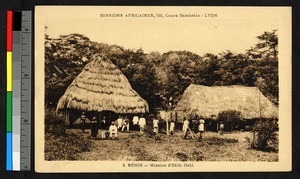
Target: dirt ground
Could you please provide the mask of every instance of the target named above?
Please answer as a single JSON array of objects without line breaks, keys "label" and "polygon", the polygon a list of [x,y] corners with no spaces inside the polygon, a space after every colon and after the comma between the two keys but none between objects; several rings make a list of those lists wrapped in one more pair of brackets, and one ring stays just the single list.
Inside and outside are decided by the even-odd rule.
[{"label": "dirt ground", "polygon": [[[142,135],[138,131],[118,132],[118,140],[102,140],[100,139],[92,140],[92,146],[89,152],[80,153],[75,157],[79,160],[107,160],[130,161],[267,161],[271,162],[278,161],[278,153],[272,152],[266,152],[249,149],[246,137],[251,137],[251,132],[242,132],[224,133],[223,135],[213,132],[205,132],[204,135],[203,141],[193,140],[190,135],[189,138],[185,140],[181,138],[181,133],[177,132],[172,136],[168,136],[162,133],[159,133],[160,140],[156,140],[145,135]],[[78,129],[68,129],[68,133],[80,133],[90,139],[90,130],[84,134]],[[100,130],[99,132],[98,139],[100,136]]]}]

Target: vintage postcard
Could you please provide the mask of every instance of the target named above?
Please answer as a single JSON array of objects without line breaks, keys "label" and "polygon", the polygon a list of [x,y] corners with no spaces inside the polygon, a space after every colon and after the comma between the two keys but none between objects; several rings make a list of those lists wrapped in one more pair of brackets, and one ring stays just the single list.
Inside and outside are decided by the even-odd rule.
[{"label": "vintage postcard", "polygon": [[35,11],[35,166],[37,172],[193,172],[216,171],[291,171],[291,68],[292,64],[291,47],[291,7],[205,7],[109,6],[36,6]]}]

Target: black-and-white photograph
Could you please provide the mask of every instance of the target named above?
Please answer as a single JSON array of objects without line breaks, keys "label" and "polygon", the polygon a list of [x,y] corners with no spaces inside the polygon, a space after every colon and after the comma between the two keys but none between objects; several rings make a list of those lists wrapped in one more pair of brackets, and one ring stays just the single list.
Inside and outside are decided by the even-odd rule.
[{"label": "black-and-white photograph", "polygon": [[[43,29],[44,59],[40,59],[44,64],[44,161],[125,161],[176,162],[180,165],[184,162],[279,162],[279,148],[280,128],[279,107],[281,103],[279,99],[279,64],[291,59],[280,59],[280,43],[286,39],[280,39],[280,24],[277,19],[270,19],[267,13],[266,18],[228,18],[225,12],[212,9],[188,13],[186,9],[182,11],[151,13],[150,9],[143,13],[129,8],[123,12],[103,9],[98,11],[97,16],[90,19],[79,18],[80,11],[71,18],[50,18],[41,25]],[[161,167],[164,163],[149,164]]]}]

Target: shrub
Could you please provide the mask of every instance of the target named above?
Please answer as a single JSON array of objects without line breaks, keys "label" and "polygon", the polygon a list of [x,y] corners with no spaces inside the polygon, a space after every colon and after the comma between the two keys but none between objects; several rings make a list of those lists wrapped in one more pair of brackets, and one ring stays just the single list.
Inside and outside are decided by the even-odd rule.
[{"label": "shrub", "polygon": [[155,135],[153,129],[153,128],[150,123],[147,123],[147,124],[144,129],[144,132],[147,137],[153,138]]},{"label": "shrub", "polygon": [[66,127],[64,119],[62,115],[58,114],[52,109],[46,108],[45,111],[45,150],[44,148],[45,154],[45,160],[76,160],[76,155],[82,152],[89,151],[90,147],[91,147],[91,143],[88,139],[84,137],[79,134],[71,133],[66,133]]},{"label": "shrub", "polygon": [[50,133],[54,135],[64,135],[66,130],[66,125],[64,119],[64,118],[61,114],[57,114],[55,110],[53,109],[45,108],[45,133]]},{"label": "shrub", "polygon": [[223,121],[223,122],[225,126],[225,130],[229,130],[231,131],[237,128],[240,128],[242,123],[241,117],[241,113],[239,111],[233,110],[226,110],[224,111],[219,113],[218,118],[219,121]]},{"label": "shrub", "polygon": [[256,149],[264,151],[271,150],[278,150],[278,137],[277,139],[278,123],[277,125],[278,120],[276,119],[273,120],[269,119],[261,119],[256,122],[253,128],[253,139],[251,143],[250,144],[251,146],[249,147]]},{"label": "shrub", "polygon": [[178,152],[174,155],[179,159],[181,160],[179,161],[187,161],[188,157],[185,153]]}]

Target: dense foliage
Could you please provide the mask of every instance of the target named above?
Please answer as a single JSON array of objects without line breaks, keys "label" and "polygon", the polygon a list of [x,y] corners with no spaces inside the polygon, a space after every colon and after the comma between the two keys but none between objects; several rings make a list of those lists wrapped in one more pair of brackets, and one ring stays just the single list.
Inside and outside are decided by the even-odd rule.
[{"label": "dense foliage", "polygon": [[90,60],[91,54],[101,53],[107,56],[123,73],[128,79],[133,89],[137,91],[148,103],[151,111],[157,107],[168,109],[175,107],[183,92],[191,83],[212,86],[235,85],[256,86],[273,102],[278,106],[278,53],[277,49],[278,43],[277,32],[275,30],[270,32],[265,32],[261,35],[257,37],[258,43],[244,53],[235,53],[230,51],[226,51],[218,54],[205,54],[201,56],[188,51],[171,51],[161,54],[157,52],[153,52],[146,54],[142,49],[134,50],[128,49],[115,45],[110,45],[90,41],[87,37],[79,34],[72,34],[53,39],[46,35],[45,39],[46,87],[46,104],[55,107],[59,99],[76,76],[80,73],[82,69]]},{"label": "dense foliage", "polygon": [[276,119],[272,120],[268,119],[261,119],[256,122],[253,129],[253,139],[250,144],[252,148],[265,151],[268,150],[278,150],[278,139],[277,135],[278,129],[278,120]]},{"label": "dense foliage", "polygon": [[228,110],[221,112],[218,116],[218,120],[223,122],[225,127],[225,130],[229,130],[231,131],[235,129],[240,129],[240,128],[242,124],[242,120],[241,113],[239,111],[233,110]]},{"label": "dense foliage", "polygon": [[89,151],[91,146],[91,142],[86,138],[79,134],[71,133],[66,133],[66,128],[63,117],[52,110],[46,108],[45,113],[45,146],[47,146],[45,149],[45,160],[75,160],[77,155],[82,152]]}]

